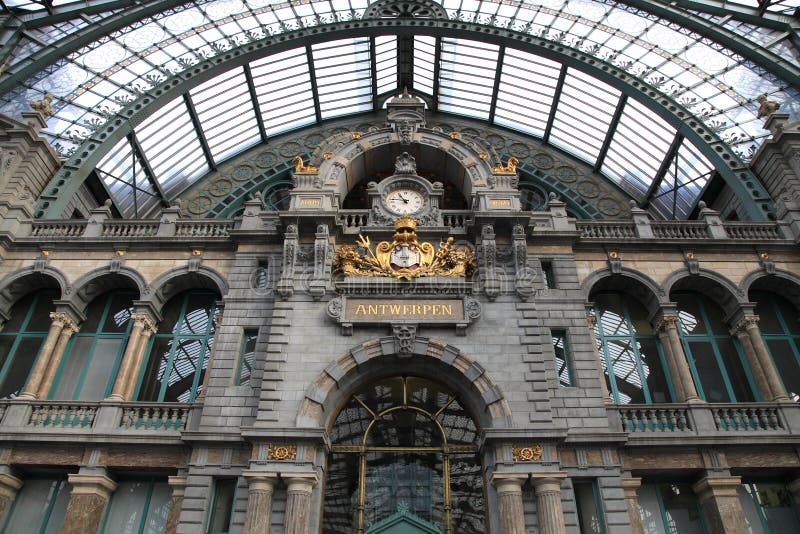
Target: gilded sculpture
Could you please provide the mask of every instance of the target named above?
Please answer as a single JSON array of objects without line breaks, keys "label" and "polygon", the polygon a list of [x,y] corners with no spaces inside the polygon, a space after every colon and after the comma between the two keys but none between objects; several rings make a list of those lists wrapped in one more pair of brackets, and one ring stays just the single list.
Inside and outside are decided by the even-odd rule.
[{"label": "gilded sculpture", "polygon": [[315,174],[318,172],[318,168],[310,165],[305,165],[303,158],[301,156],[297,156],[292,160],[292,164],[296,166],[294,172],[296,174]]},{"label": "gilded sculpture", "polygon": [[417,221],[405,216],[394,221],[395,231],[392,242],[385,241],[378,243],[373,251],[369,238],[359,233],[358,246],[366,250],[366,255],[360,254],[356,247],[345,244],[338,246],[333,267],[340,268],[346,276],[363,277],[388,277],[407,280],[423,277],[463,277],[471,275],[475,269],[475,255],[472,249],[465,247],[453,247],[453,238],[449,237],[445,242],[440,243],[437,251],[431,243],[418,241],[416,231]]}]

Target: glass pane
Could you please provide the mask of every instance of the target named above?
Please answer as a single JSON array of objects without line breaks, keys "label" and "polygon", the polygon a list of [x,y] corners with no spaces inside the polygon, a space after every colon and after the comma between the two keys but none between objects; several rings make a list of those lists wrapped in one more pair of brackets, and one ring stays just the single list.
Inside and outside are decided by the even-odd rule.
[{"label": "glass pane", "polygon": [[570,365],[568,359],[568,355],[566,335],[565,331],[552,331],[552,341],[555,358],[555,370],[558,377],[560,387],[568,387],[573,386]]},{"label": "glass pane", "polygon": [[599,312],[600,318],[599,322],[604,336],[625,336],[631,333],[625,320],[621,294],[604,293],[595,296],[595,302]]},{"label": "glass pane", "polygon": [[643,528],[644,534],[668,534],[663,523],[660,504],[658,498],[656,486],[652,484],[643,484],[638,491],[638,498],[639,512]]},{"label": "glass pane", "polygon": [[657,347],[658,342],[654,339],[645,339],[638,342],[638,346],[641,364],[651,398],[651,402],[656,403],[665,403],[670,402],[671,397],[669,393],[668,381],[665,369],[663,368]]},{"label": "glass pane", "polygon": [[618,395],[617,402],[621,404],[638,403],[645,403],[646,401],[641,378],[636,363],[636,356],[629,340],[609,340],[607,343],[607,350],[614,376]]},{"label": "glass pane", "polygon": [[145,511],[145,506],[150,484],[146,482],[137,481],[135,482],[120,482],[112,497],[106,517],[103,532],[109,534],[138,534]]},{"label": "glass pane", "polygon": [[[205,369],[210,351],[210,344],[206,344],[204,340],[190,339],[182,339],[177,341],[172,367],[169,374],[167,388],[162,401],[167,402],[192,402],[197,392],[194,388],[195,384],[202,382],[202,373]],[[200,372],[200,377],[196,378],[197,372]]]},{"label": "glass pane", "polygon": [[250,383],[255,356],[255,349],[258,333],[256,330],[249,330],[244,332],[244,341],[242,351],[238,381],[238,385],[245,385]]},{"label": "glass pane", "polygon": [[659,488],[664,505],[666,518],[672,532],[684,534],[705,534],[697,499],[689,484],[659,484]]},{"label": "glass pane", "polygon": [[[16,397],[20,393],[35,362],[41,347],[44,342],[45,337],[43,335],[38,337],[25,337],[20,340],[10,363],[5,372],[0,390],[0,398],[11,398]],[[8,340],[7,336],[0,336],[0,350],[4,350],[3,344]]]},{"label": "glass pane", "polygon": [[750,484],[746,486],[762,510],[767,525],[772,533],[800,532],[800,523],[796,514],[792,495],[788,488],[782,484],[766,483]]},{"label": "glass pane", "polygon": [[699,303],[695,295],[690,293],[675,293],[673,297],[677,305],[680,324],[683,332],[687,334],[703,334],[707,333],[706,325],[701,316]]},{"label": "glass pane", "polygon": [[214,499],[211,519],[209,527],[209,534],[225,534],[229,531],[236,487],[236,479],[222,479],[215,481]]},{"label": "glass pane", "polygon": [[580,534],[604,534],[604,529],[602,523],[602,517],[599,509],[594,483],[590,482],[575,482],[574,489],[578,515]]},{"label": "glass pane", "polygon": [[442,443],[442,434],[437,425],[427,416],[417,411],[401,409],[387,413],[375,422],[367,437],[367,445],[377,447],[440,447]]},{"label": "glass pane", "polygon": [[53,503],[44,533],[45,534],[59,534],[66,514],[67,508],[70,498],[71,486],[62,480],[59,486]]},{"label": "glass pane", "polygon": [[688,344],[697,374],[700,379],[706,402],[734,402],[727,391],[724,380],[713,350],[711,342],[707,341],[690,341]]},{"label": "glass pane", "polygon": [[403,404],[403,379],[398,377],[384,380],[368,387],[356,395],[361,401],[375,413],[379,413],[391,407]]},{"label": "glass pane", "polygon": [[101,338],[97,340],[80,390],[77,396],[77,400],[100,400],[104,398],[109,387],[114,378],[111,375],[121,356],[121,350],[126,340],[118,338],[105,339]]},{"label": "glass pane", "polygon": [[111,305],[109,309],[103,329],[104,332],[115,333],[123,333],[128,331],[128,323],[133,312],[132,300],[137,297],[135,294],[127,292],[118,292],[113,294]]},{"label": "glass pane", "polygon": [[782,339],[768,339],[766,344],[782,382],[790,397],[796,400],[800,397],[800,366],[796,357],[797,345],[795,341],[790,341]]},{"label": "glass pane", "polygon": [[443,488],[441,455],[433,454],[381,453],[368,453],[365,481],[366,490],[365,513],[365,524],[366,528],[402,509],[407,509],[410,513],[435,524],[441,529],[443,518]]},{"label": "glass pane", "polygon": [[452,514],[452,532],[460,534],[481,534],[485,532],[484,518],[485,503],[483,481],[480,462],[477,455],[450,455],[450,483]]},{"label": "glass pane", "polygon": [[449,401],[452,397],[449,391],[444,389],[438,384],[425,379],[413,377],[406,378],[408,394],[408,403],[421,408],[432,414],[435,413]]},{"label": "glass pane", "polygon": [[[784,330],[778,318],[776,303],[779,298],[771,293],[754,291],[750,293],[750,300],[756,302],[755,312],[760,319],[758,325],[762,334],[785,334]],[[794,323],[797,322],[796,313],[789,316],[790,320],[794,315]]]},{"label": "glass pane", "polygon": [[760,515],[756,501],[758,499],[750,493],[754,491],[752,485],[744,484],[737,489],[744,516],[747,529],[747,534],[766,534],[762,525]]},{"label": "glass pane", "polygon": [[205,335],[210,325],[212,309],[216,299],[215,295],[208,293],[192,293],[188,297],[184,320],[182,322],[180,328],[180,333],[184,334]]},{"label": "glass pane", "polygon": [[71,347],[62,365],[56,380],[56,387],[54,392],[51,396],[52,399],[61,400],[72,400],[81,374],[90,352],[94,337],[90,336],[75,336],[73,340]]},{"label": "glass pane", "polygon": [[49,523],[60,525],[60,521],[55,522],[62,517],[65,509],[60,511],[60,506],[55,506],[58,502],[59,490],[66,485],[64,481],[40,479],[27,479],[14,501],[14,505],[5,527],[4,532],[24,533],[33,531],[37,533],[48,524],[48,519],[53,518]]},{"label": "glass pane", "polygon": [[733,391],[737,402],[753,402],[755,398],[750,387],[748,376],[732,339],[716,339],[716,341]]},{"label": "glass pane", "polygon": [[10,311],[10,318],[3,326],[3,332],[7,333],[20,331],[27,316],[28,312],[33,304],[36,297],[36,293],[30,293],[17,301],[12,307]]},{"label": "glass pane", "polygon": [[[25,332],[48,332],[52,321],[49,314],[55,310],[53,300],[59,298],[59,292],[52,290],[39,290],[38,297],[33,312],[25,328]],[[12,317],[15,312],[12,307]]]},{"label": "glass pane", "polygon": [[166,531],[167,521],[171,505],[171,489],[167,483],[163,482],[158,482],[153,484],[149,505],[142,534],[161,534]]},{"label": "glass pane", "polygon": [[138,400],[151,402],[158,401],[161,387],[167,366],[169,361],[172,338],[157,336],[153,342],[149,357],[147,361],[147,367],[142,379],[138,396]]}]

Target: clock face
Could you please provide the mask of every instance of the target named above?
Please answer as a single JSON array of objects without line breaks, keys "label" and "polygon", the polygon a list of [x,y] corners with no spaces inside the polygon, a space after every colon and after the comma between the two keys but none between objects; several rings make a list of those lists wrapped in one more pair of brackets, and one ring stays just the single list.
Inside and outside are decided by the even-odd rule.
[{"label": "clock face", "polygon": [[421,211],[425,203],[425,199],[422,193],[413,189],[407,188],[401,188],[390,191],[386,197],[386,206],[393,212],[402,215],[409,215]]}]

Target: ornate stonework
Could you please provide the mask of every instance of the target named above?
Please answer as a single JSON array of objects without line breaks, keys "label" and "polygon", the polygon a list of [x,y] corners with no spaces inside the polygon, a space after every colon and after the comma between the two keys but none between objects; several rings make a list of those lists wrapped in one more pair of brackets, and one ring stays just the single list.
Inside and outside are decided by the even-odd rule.
[{"label": "ornate stonework", "polygon": [[531,446],[523,447],[517,446],[513,446],[512,449],[513,460],[516,462],[533,462],[541,460],[543,450],[541,445],[536,444]]},{"label": "ornate stonework", "polygon": [[294,445],[278,445],[268,444],[268,460],[275,461],[292,461],[296,460],[297,454],[297,447]]}]

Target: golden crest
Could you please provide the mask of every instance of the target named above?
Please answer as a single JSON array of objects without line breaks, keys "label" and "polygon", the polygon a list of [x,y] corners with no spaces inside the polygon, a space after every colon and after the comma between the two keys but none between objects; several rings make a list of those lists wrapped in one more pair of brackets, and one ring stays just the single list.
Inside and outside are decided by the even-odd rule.
[{"label": "golden crest", "polygon": [[512,450],[513,460],[516,462],[524,462],[539,461],[541,458],[543,450],[541,445],[536,445],[526,447],[512,446]]},{"label": "golden crest", "polygon": [[268,460],[282,461],[289,460],[296,460],[297,451],[297,447],[293,445],[278,445],[268,444]]},{"label": "golden crest", "polygon": [[360,233],[357,245],[366,250],[367,255],[361,255],[355,247],[344,244],[337,248],[334,267],[341,268],[346,276],[373,277],[389,277],[408,280],[421,277],[464,277],[472,274],[475,269],[475,255],[471,248],[464,247],[456,248],[452,246],[453,238],[448,238],[446,242],[441,242],[437,251],[431,243],[418,241],[416,230],[417,223],[414,219],[404,216],[394,221],[395,231],[392,242],[379,242],[373,251],[369,238]]}]

